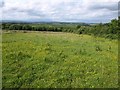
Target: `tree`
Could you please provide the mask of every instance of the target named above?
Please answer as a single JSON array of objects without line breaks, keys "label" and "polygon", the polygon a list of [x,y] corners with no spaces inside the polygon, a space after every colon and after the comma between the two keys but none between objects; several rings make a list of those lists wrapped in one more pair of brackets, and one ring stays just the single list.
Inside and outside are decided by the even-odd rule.
[{"label": "tree", "polygon": [[78,30],[81,26],[82,25],[77,25],[76,29],[77,28]]}]

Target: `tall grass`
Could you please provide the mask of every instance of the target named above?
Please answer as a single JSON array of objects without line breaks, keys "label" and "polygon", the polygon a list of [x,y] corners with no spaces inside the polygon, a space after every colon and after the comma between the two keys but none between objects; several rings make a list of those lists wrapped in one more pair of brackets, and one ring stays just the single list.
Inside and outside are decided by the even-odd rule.
[{"label": "tall grass", "polygon": [[102,38],[95,37],[87,35],[82,35],[67,33],[40,33],[42,32],[36,33],[35,32],[29,33],[16,32],[14,33],[3,33],[2,49],[3,57],[2,56],[3,64],[3,68],[2,66],[3,75],[2,80],[3,78],[3,87],[6,88],[10,87],[13,88],[29,88],[49,88],[47,87],[56,88],[109,88],[107,87],[112,88],[118,87],[118,63],[117,65],[118,59],[117,60],[118,51],[117,53],[118,48],[117,46],[118,42],[115,40],[110,40]]}]

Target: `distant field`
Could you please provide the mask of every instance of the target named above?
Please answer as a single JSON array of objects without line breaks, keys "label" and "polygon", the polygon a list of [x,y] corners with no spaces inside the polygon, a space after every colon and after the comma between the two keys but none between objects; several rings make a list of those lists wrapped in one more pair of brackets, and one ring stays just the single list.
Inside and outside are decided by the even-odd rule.
[{"label": "distant field", "polygon": [[2,69],[3,73],[2,77],[3,87],[8,88],[15,88],[13,87],[20,88],[49,88],[47,87],[56,88],[95,88],[113,88],[118,87],[118,44],[117,40],[112,40],[86,35],[81,35],[69,33],[51,32],[7,32],[3,32],[2,39],[3,37],[2,44]]}]

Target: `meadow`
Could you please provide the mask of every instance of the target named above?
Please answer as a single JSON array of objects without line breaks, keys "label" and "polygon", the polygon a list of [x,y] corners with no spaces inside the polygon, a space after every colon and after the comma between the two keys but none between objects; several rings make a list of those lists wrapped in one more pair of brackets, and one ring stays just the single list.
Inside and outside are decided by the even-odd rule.
[{"label": "meadow", "polygon": [[82,34],[78,34],[63,32],[44,32],[32,31],[28,32],[16,31],[18,32],[8,31],[9,32],[4,31],[2,35],[2,80],[3,88],[57,88],[117,88],[118,86],[118,42],[115,38],[115,40],[107,39],[99,37]]}]

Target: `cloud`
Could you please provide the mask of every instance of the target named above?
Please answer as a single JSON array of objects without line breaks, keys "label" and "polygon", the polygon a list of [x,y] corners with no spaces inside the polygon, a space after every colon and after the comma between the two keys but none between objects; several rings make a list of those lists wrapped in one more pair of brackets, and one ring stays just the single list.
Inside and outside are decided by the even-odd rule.
[{"label": "cloud", "polygon": [[105,3],[99,3],[99,5],[95,3],[92,4],[90,8],[91,9],[95,10],[94,9],[100,10],[98,9],[107,9],[113,11],[119,10],[118,9],[117,5],[118,7],[118,3],[114,2],[107,4],[109,3],[103,2]]},{"label": "cloud", "polygon": [[4,6],[4,2],[2,1],[0,1],[0,7],[3,7]]},{"label": "cloud", "polygon": [[76,0],[32,0],[4,0],[4,4],[1,8],[3,12],[3,20],[38,20],[45,20],[60,21],[64,21],[85,22],[107,22],[114,18],[117,18],[118,4],[118,0],[78,0],[80,1]]}]

